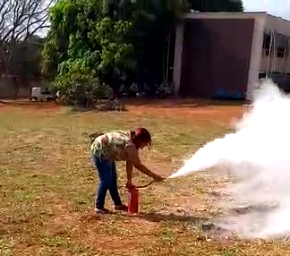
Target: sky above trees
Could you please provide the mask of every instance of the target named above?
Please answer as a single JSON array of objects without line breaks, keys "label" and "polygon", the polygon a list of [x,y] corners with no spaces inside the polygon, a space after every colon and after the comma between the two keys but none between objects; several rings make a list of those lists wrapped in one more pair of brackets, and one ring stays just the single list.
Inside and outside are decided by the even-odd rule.
[{"label": "sky above trees", "polygon": [[243,0],[245,11],[265,11],[272,15],[279,16],[286,18],[290,20],[290,1],[282,0]]}]

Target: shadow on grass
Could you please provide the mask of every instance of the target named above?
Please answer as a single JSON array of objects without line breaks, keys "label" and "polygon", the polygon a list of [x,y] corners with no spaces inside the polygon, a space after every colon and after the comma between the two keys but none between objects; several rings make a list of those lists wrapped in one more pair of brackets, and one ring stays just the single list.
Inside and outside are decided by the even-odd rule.
[{"label": "shadow on grass", "polygon": [[132,217],[143,219],[153,222],[187,222],[192,224],[196,223],[205,222],[209,220],[206,218],[189,215],[182,215],[172,214],[153,213],[139,213],[141,214],[133,215],[129,215]]},{"label": "shadow on grass", "polygon": [[136,218],[143,219],[153,222],[167,222],[172,224],[173,223],[181,223],[195,230],[204,232],[208,234],[214,235],[223,234],[227,231],[218,226],[214,223],[210,217],[204,218],[206,217],[201,217],[190,215],[185,215],[167,214],[155,213],[152,213],[148,214],[143,214],[135,215]]},{"label": "shadow on grass", "polygon": [[127,214],[128,213],[121,214],[117,212],[109,212],[111,213],[104,214],[88,213],[84,215],[81,219],[89,222],[99,220],[103,220],[109,218],[113,216],[118,216],[122,218],[142,219],[145,220],[152,222],[180,222],[192,224],[197,224],[207,222],[210,220],[207,218],[199,217],[191,215],[179,215],[175,214],[149,213]]}]

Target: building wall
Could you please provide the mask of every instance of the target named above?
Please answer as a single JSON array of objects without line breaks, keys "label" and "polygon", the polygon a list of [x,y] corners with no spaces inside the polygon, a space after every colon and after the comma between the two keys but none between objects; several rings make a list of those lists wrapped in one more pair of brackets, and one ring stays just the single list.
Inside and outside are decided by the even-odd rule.
[{"label": "building wall", "polygon": [[[224,13],[221,12],[217,13],[189,13],[184,16],[184,20],[191,19],[255,19],[254,25],[251,55],[249,59],[249,68],[247,86],[247,98],[250,99],[252,92],[255,87],[255,84],[258,80],[259,76],[259,72],[261,60],[261,56],[263,40],[263,31],[265,24],[265,20],[267,15],[265,12],[249,13]],[[175,85],[177,95],[180,90],[182,66],[182,59],[181,55],[183,51],[183,44],[184,22],[177,27],[176,34],[175,51],[174,70],[173,80]]]},{"label": "building wall", "polygon": [[173,82],[175,86],[175,94],[177,95],[179,94],[181,75],[182,61],[184,34],[184,23],[182,22],[178,24],[176,28],[175,39],[174,61],[173,66]]},{"label": "building wall", "polygon": [[252,100],[252,96],[255,89],[256,89],[256,85],[259,79],[259,74],[262,58],[262,51],[263,41],[264,29],[265,27],[267,14],[265,13],[259,13],[261,14],[256,14],[254,15],[255,19],[252,44],[252,50],[250,60],[250,65],[248,78],[247,93],[247,98],[248,100]]},{"label": "building wall", "polygon": [[[246,13],[223,13],[221,12],[217,13],[189,13],[183,16],[183,20],[194,19],[255,19],[254,25],[252,47],[251,52],[251,56],[249,60],[249,68],[247,86],[247,99],[251,98],[251,94],[259,77],[259,73],[261,58],[261,54],[263,41],[262,36],[265,23],[265,17],[268,15],[264,12]],[[181,78],[182,68],[182,57],[181,57],[183,50],[184,22],[179,24],[176,31],[177,37],[176,35],[175,50],[174,71],[173,79],[175,86],[176,95],[180,91]]]},{"label": "building wall", "polygon": [[274,30],[279,33],[281,34],[290,35],[290,21],[285,19],[268,14],[266,15],[266,19],[265,28],[268,30]]},{"label": "building wall", "polygon": [[220,97],[225,98],[229,97],[240,98],[245,98],[246,96],[252,44],[252,39],[255,19],[238,19],[240,18],[226,19],[219,18],[217,19],[186,19],[184,29],[184,35],[180,87],[180,95],[185,96],[203,98],[215,98]]},{"label": "building wall", "polygon": [[[262,53],[262,57],[260,67],[260,72],[272,71],[277,72],[283,72],[290,73],[290,55],[289,53],[287,58],[279,57],[277,55],[277,50],[270,55],[266,55],[265,49]],[[267,15],[264,29],[267,31],[280,34],[289,36],[290,38],[290,21],[277,17],[271,15]],[[278,41],[277,36],[273,35],[274,39],[276,42]],[[289,40],[288,51],[290,50],[290,42]]]}]

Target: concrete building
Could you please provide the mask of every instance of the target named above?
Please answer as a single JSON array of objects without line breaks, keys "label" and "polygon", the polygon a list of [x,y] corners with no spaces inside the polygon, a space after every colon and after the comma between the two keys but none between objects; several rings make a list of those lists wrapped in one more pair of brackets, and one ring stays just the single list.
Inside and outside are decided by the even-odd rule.
[{"label": "concrete building", "polygon": [[190,13],[186,14],[178,26],[176,30],[173,75],[173,81],[175,85],[175,91],[177,95],[203,98],[224,97],[245,98],[250,99],[256,83],[259,78],[267,76],[273,77],[281,84],[287,85],[290,75],[290,21],[270,15],[264,12],[253,13]]}]

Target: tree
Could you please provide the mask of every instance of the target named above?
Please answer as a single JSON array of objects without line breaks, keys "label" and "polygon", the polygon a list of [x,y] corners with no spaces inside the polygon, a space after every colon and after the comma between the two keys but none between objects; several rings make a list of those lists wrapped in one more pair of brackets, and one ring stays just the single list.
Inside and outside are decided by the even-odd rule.
[{"label": "tree", "polygon": [[117,83],[119,79],[134,69],[135,65],[134,59],[132,58],[133,48],[131,44],[124,41],[124,36],[131,27],[131,23],[127,21],[110,19],[110,17],[104,17],[100,3],[100,1],[94,0],[87,1],[61,0],[51,9],[51,28],[43,51],[44,65],[44,69],[54,79],[63,81],[62,77],[66,78],[72,71],[75,77],[78,71],[81,78],[82,72],[86,72],[88,78],[98,78],[101,84],[109,84],[117,93],[118,89]]},{"label": "tree", "polygon": [[103,0],[103,13],[107,16],[114,19],[115,20],[129,20],[133,12],[133,7],[136,2],[135,0]]},{"label": "tree", "polygon": [[172,33],[175,29],[175,26],[182,14],[188,10],[184,1],[176,0],[162,0],[158,1],[152,0],[137,0],[132,6],[133,9],[132,14],[132,18],[133,28],[130,37],[136,53],[136,58],[138,61],[138,79],[140,83],[144,81],[152,85],[155,80],[161,82],[166,79],[168,57]]},{"label": "tree", "polygon": [[100,78],[103,83],[110,84],[116,94],[119,90],[119,83],[120,79],[126,78],[128,74],[133,72],[135,70],[136,62],[133,55],[134,51],[133,45],[125,41],[124,38],[126,34],[131,27],[131,22],[121,20],[115,21],[108,17],[106,17],[101,20],[97,22],[94,28],[89,35],[91,41],[96,42],[100,47],[97,58],[100,61],[96,67],[96,72]]},{"label": "tree", "polygon": [[72,68],[77,66],[82,70],[90,71],[90,76],[97,77],[101,84],[105,83],[111,86],[116,94],[121,84],[147,80],[149,83],[158,78],[163,80],[166,66],[164,60],[167,60],[170,37],[179,16],[184,10],[184,4],[178,0],[138,0],[134,1],[126,0],[59,0],[51,10],[50,15],[51,26],[43,52],[44,63],[44,71],[54,79],[71,72]]},{"label": "tree", "polygon": [[189,0],[190,9],[191,9],[202,12],[242,12],[244,9],[242,0],[193,0]]},{"label": "tree", "polygon": [[95,104],[99,99],[104,98],[109,98],[112,93],[110,87],[102,84],[99,81],[92,73],[89,69],[84,68],[81,64],[81,62],[75,61],[70,64],[69,71],[65,73],[56,77],[52,84],[52,88],[60,93],[60,103],[73,106],[84,108],[94,108]]},{"label": "tree", "polygon": [[102,0],[60,0],[50,9],[50,20],[51,26],[44,46],[43,55],[43,71],[53,79],[58,73],[61,63],[71,58],[75,59],[78,58],[82,58],[84,55],[91,56],[88,50],[91,49],[98,48],[95,42],[90,42],[88,38],[88,34],[97,21],[99,21],[102,17]]},{"label": "tree", "polygon": [[[19,0],[0,0],[0,39],[1,59],[2,67],[9,60],[9,54],[13,49],[16,43],[20,41],[25,41],[37,33],[44,29],[49,27],[48,22],[48,10],[54,0],[25,0],[27,1]],[[2,73],[4,71],[2,68]]]},{"label": "tree", "polygon": [[9,54],[9,60],[6,64],[6,73],[12,80],[14,94],[15,99],[20,88],[21,87],[25,88],[30,88],[30,83],[33,79],[41,77],[41,52],[43,43],[43,39],[36,36],[34,36],[24,41],[20,41],[15,43]]},{"label": "tree", "polygon": [[38,33],[49,27],[48,23],[48,10],[54,0],[0,0],[0,78],[4,75],[12,78],[15,93],[15,97],[19,88],[19,79],[23,75],[24,69],[23,63],[27,62],[27,60],[23,59],[25,54],[24,52],[27,47],[23,47],[29,39]]}]

